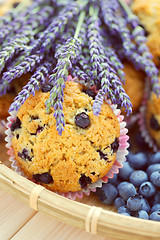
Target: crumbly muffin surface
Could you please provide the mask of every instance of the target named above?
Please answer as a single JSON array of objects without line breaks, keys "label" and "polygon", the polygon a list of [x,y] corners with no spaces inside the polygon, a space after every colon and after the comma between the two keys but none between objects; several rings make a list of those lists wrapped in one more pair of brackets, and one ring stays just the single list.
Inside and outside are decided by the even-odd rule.
[{"label": "crumbly muffin surface", "polygon": [[125,83],[123,86],[126,92],[130,98],[131,102],[133,106],[133,108],[132,110],[134,114],[138,109],[139,108],[142,101],[143,96],[144,92],[144,88],[145,82],[144,83],[145,75],[142,71],[140,71],[136,70],[132,64],[128,62],[124,62],[124,70],[126,82]]},{"label": "crumbly muffin surface", "polygon": [[64,90],[64,95],[63,110],[65,118],[65,127],[61,137],[57,132],[55,118],[53,117],[54,111],[52,107],[49,114],[46,113],[45,102],[49,96],[49,93],[38,91],[33,98],[31,95],[21,107],[17,115],[16,121],[12,124],[11,129],[13,134],[12,143],[16,159],[20,167],[28,177],[43,185],[49,189],[60,192],[78,191],[87,187],[89,183],[94,183],[99,179],[106,175],[111,168],[115,160],[119,144],[120,128],[119,122],[113,111],[108,103],[104,102],[100,115],[98,116],[93,115],[92,107],[94,99],[94,94],[92,94],[83,89],[82,85],[74,82],[66,82],[66,86]]},{"label": "crumbly muffin surface", "polygon": [[153,59],[156,64],[156,65],[160,65],[160,37],[159,39],[160,31],[160,0],[134,0],[132,5],[132,9],[135,14],[140,18],[140,21],[144,28],[146,32],[147,40],[147,44],[149,48],[149,49],[153,55]]},{"label": "crumbly muffin surface", "polygon": [[146,116],[146,120],[147,128],[151,137],[152,137],[159,149],[160,147],[160,98],[157,97],[156,94],[152,93],[151,94],[150,98],[147,103]]}]

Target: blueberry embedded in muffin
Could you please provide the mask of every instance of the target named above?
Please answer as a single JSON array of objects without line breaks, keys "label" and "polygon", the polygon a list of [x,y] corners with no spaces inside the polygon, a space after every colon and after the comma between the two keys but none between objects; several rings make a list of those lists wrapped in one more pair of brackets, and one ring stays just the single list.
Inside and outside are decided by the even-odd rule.
[{"label": "blueberry embedded in muffin", "polygon": [[[66,86],[64,92],[64,98],[63,107],[65,119],[65,129],[60,137],[57,131],[55,118],[53,116],[54,112],[53,108],[49,113],[46,113],[45,103],[50,93],[46,91],[40,91],[36,92],[35,96],[30,96],[22,106],[18,112],[16,120],[12,127],[13,132],[12,144],[15,156],[19,166],[26,176],[35,181],[54,191],[61,192],[78,191],[87,188],[90,184],[94,183],[106,175],[113,165],[115,161],[119,144],[120,128],[119,121],[108,103],[104,102],[100,115],[98,116],[93,115],[92,106],[94,101],[93,96],[89,96],[86,92],[83,91],[83,86],[74,82],[66,82]],[[15,122],[19,122],[17,127]]]}]

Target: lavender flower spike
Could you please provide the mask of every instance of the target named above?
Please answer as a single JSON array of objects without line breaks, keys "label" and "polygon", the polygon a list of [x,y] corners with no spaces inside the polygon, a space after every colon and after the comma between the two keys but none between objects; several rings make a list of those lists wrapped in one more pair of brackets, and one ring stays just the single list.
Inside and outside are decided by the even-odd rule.
[{"label": "lavender flower spike", "polygon": [[55,55],[55,56],[58,60],[58,62],[54,71],[55,73],[51,75],[49,81],[54,84],[54,85],[50,92],[50,97],[46,102],[46,109],[48,113],[50,109],[50,107],[54,107],[55,112],[54,115],[56,119],[56,124],[58,133],[61,135],[63,130],[64,130],[64,122],[62,102],[63,100],[63,90],[65,86],[65,82],[67,79],[68,74],[68,70],[72,68],[72,63],[74,63],[79,54],[80,50],[79,44],[80,46],[80,44],[78,40],[74,38],[71,38],[66,41],[65,45],[64,45],[59,49],[57,51]]},{"label": "lavender flower spike", "polygon": [[50,107],[54,107],[55,113],[54,111],[54,116],[56,120],[56,128],[59,134],[62,135],[62,131],[64,130],[65,123],[64,119],[62,101],[63,103],[63,90],[65,87],[65,82],[67,79],[68,74],[68,70],[72,68],[72,64],[75,64],[81,51],[81,44],[78,38],[79,33],[83,22],[85,17],[85,13],[83,10],[80,15],[74,37],[67,40],[64,45],[63,45],[58,49],[59,48],[56,49],[55,58],[57,58],[58,62],[55,69],[53,70],[54,74],[51,75],[49,81],[54,85],[50,92],[50,96],[47,100],[45,104],[46,104],[46,109],[48,113],[50,111]]},{"label": "lavender flower spike", "polygon": [[58,15],[57,17],[53,18],[53,20],[49,26],[45,30],[35,46],[34,45],[33,50],[37,48],[38,47],[40,47],[41,52],[43,52],[47,49],[50,49],[52,46],[53,41],[59,36],[61,28],[65,26],[69,21],[70,20],[79,13],[80,9],[80,7],[78,3],[76,2],[70,2],[72,3],[68,5],[63,9],[61,11]]},{"label": "lavender flower spike", "polygon": [[11,105],[9,109],[9,112],[14,111],[18,111],[20,107],[31,94],[34,96],[35,95],[35,91],[40,89],[41,85],[44,85],[46,81],[46,77],[50,71],[51,64],[49,63],[44,63],[44,64],[37,68],[36,72],[33,74],[26,86],[24,86],[21,92],[20,91],[18,95],[14,100],[14,101]]},{"label": "lavender flower spike", "polygon": [[24,61],[23,61],[18,65],[11,69],[7,72],[4,72],[3,76],[2,77],[2,84],[0,86],[0,95],[6,94],[7,88],[9,84],[13,79],[18,78],[24,74],[31,71],[32,72],[35,68],[36,65],[39,65],[42,60],[44,56],[39,54],[39,52],[36,53],[36,54],[26,57]]},{"label": "lavender flower spike", "polygon": [[103,105],[103,101],[105,94],[102,90],[103,89],[100,89],[95,98],[95,100],[93,104],[93,114],[97,116],[100,114],[101,110],[101,106]]}]

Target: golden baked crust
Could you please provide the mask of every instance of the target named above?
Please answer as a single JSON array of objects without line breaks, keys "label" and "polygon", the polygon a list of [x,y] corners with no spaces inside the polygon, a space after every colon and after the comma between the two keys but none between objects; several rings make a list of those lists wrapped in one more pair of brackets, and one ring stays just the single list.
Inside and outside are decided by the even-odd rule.
[{"label": "golden baked crust", "polygon": [[139,17],[142,24],[146,30],[149,35],[148,34],[147,40],[148,38],[147,44],[149,48],[149,49],[153,55],[153,59],[157,66],[158,65],[160,64],[160,58],[159,60],[160,52],[160,37],[159,39],[160,33],[160,0],[134,0],[132,5],[132,9],[135,14]]},{"label": "golden baked crust", "polygon": [[156,94],[152,93],[151,94],[150,98],[147,103],[146,116],[146,120],[147,128],[149,132],[151,137],[152,137],[156,144],[157,144],[158,148],[160,148],[160,98],[158,98]]},{"label": "golden baked crust", "polygon": [[144,92],[144,87],[145,83],[144,78],[145,80],[145,74],[141,71],[137,71],[131,63],[127,62],[126,62],[122,64],[124,64],[124,70],[126,82],[125,83],[123,86],[126,92],[130,98],[131,102],[133,106],[133,113],[137,111],[141,104]]},{"label": "golden baked crust", "polygon": [[[92,107],[93,103],[93,98],[89,96],[82,91],[82,85],[74,82],[66,82],[66,86],[64,92],[64,97],[63,108],[65,119],[65,127],[61,137],[57,132],[53,115],[54,110],[52,108],[49,114],[46,114],[45,103],[50,94],[39,91],[34,96],[30,96],[21,107],[17,115],[21,122],[21,127],[14,130],[14,135],[12,141],[15,156],[21,168],[30,179],[35,179],[36,181],[43,174],[48,177],[52,176],[53,181],[45,185],[44,182],[37,181],[49,189],[60,192],[78,191],[86,187],[89,183],[93,183],[107,174],[107,173],[111,168],[115,160],[118,146],[118,139],[120,135],[120,126],[117,118],[108,103],[104,103],[99,117],[93,115]],[[84,112],[89,116],[90,121],[90,125],[84,129],[75,124],[75,115]]]}]

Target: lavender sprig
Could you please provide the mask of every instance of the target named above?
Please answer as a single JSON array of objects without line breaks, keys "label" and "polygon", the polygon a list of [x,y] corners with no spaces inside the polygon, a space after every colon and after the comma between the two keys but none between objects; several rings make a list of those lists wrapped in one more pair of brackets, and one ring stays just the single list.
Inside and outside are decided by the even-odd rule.
[{"label": "lavender sprig", "polygon": [[14,68],[9,70],[8,72],[4,72],[3,76],[2,77],[2,83],[0,85],[0,95],[2,95],[6,93],[9,87],[10,83],[13,79],[21,77],[24,74],[28,72],[32,72],[35,68],[37,64],[37,67],[41,62],[44,56],[41,56],[39,52],[36,53],[36,54],[26,57],[24,61],[22,61],[19,65],[14,67]]},{"label": "lavender sprig", "polygon": [[[102,43],[102,39],[100,33],[100,22],[98,16],[98,8],[94,8],[91,5],[90,10],[90,14],[91,16],[88,21],[89,26],[88,27],[88,41],[90,52],[91,59],[92,73],[92,77],[97,79],[99,82],[101,86],[102,91],[100,95],[104,98],[106,94],[110,98],[111,98],[112,102],[117,103],[117,97],[116,95],[118,94],[118,97],[123,96],[122,91],[123,88],[119,88],[118,92],[112,90],[116,89],[117,83],[120,87],[122,85],[119,78],[117,77],[116,72],[112,66],[113,64],[109,65],[110,61],[109,62],[105,55],[105,50]],[[126,101],[125,107],[128,114],[130,113],[130,108],[127,108],[131,106],[131,104],[129,100],[129,96],[128,98],[122,99]],[[93,103],[93,111],[97,114],[99,114],[100,106],[97,109],[97,102],[99,102],[98,98],[98,100]],[[122,100],[121,103],[122,105]]]},{"label": "lavender sprig", "polygon": [[[72,69],[71,70],[71,75],[74,77],[78,77],[79,79],[80,82],[81,80],[81,85],[83,81],[83,85],[86,85],[86,83],[88,83],[89,83],[90,79],[90,77],[82,70],[76,65],[73,65]],[[87,87],[88,85],[90,84],[87,84]]]},{"label": "lavender sprig", "polygon": [[135,50],[135,46],[132,42],[130,38],[130,32],[127,26],[127,22],[125,18],[122,17],[119,13],[119,4],[118,0],[111,0],[113,1],[106,0],[102,0],[100,1],[101,5],[101,8],[104,22],[107,26],[113,35],[118,36],[122,41],[123,47],[128,54],[132,49],[133,51]]},{"label": "lavender sprig", "polygon": [[54,107],[55,113],[54,111],[54,116],[56,120],[56,128],[59,134],[61,135],[65,125],[63,110],[62,101],[63,103],[63,90],[65,87],[65,82],[67,79],[68,74],[68,70],[72,68],[72,64],[75,64],[80,53],[81,49],[81,45],[79,40],[78,37],[83,21],[84,21],[85,13],[83,10],[80,15],[74,37],[67,40],[64,45],[63,44],[59,50],[58,48],[55,54],[55,58],[59,61],[58,62],[55,69],[54,70],[54,74],[50,75],[49,81],[54,85],[50,92],[50,96],[46,102],[46,108],[47,112],[49,112],[51,107]]},{"label": "lavender sprig", "polygon": [[50,109],[50,107],[54,107],[55,113],[54,112],[54,116],[56,119],[56,124],[58,133],[61,135],[65,125],[64,120],[63,109],[62,105],[63,99],[63,90],[65,87],[65,82],[67,79],[68,74],[68,70],[72,68],[72,63],[75,63],[77,57],[78,57],[80,50],[80,43],[77,39],[74,38],[68,39],[66,43],[59,49],[57,51],[55,55],[56,59],[57,57],[58,62],[55,69],[54,70],[55,74],[50,75],[49,81],[54,84],[54,85],[50,92],[50,97],[46,102],[46,109],[48,113]]},{"label": "lavender sprig", "polygon": [[61,28],[65,26],[69,21],[70,20],[80,12],[80,6],[77,2],[73,2],[60,11],[60,13],[56,16],[48,27],[44,32],[40,38],[37,43],[34,47],[33,50],[39,47],[40,47],[41,52],[43,52],[51,48],[54,40],[58,37],[60,32]]},{"label": "lavender sprig", "polygon": [[22,51],[29,42],[30,40],[30,38],[24,35],[17,35],[15,39],[13,40],[15,41],[10,42],[10,44],[2,49],[0,52],[0,73],[1,73],[5,66],[5,65],[9,59],[11,59],[14,55],[15,54],[19,52],[20,51]]},{"label": "lavender sprig", "polygon": [[53,13],[53,9],[55,9],[48,6],[40,5],[39,4],[34,2],[26,11],[21,12],[16,16],[14,17],[14,21],[11,21],[7,23],[9,24],[4,23],[1,28],[0,31],[0,43],[5,42],[6,38],[13,37],[17,31],[22,32],[23,32],[24,35],[24,29],[23,29],[27,24],[30,28],[33,24],[34,26],[36,21],[37,23],[37,19],[41,18],[41,22],[45,16],[46,9],[45,8],[49,9],[50,8],[50,13],[52,9],[52,15]]},{"label": "lavender sprig", "polygon": [[101,106],[103,105],[103,101],[105,94],[102,89],[100,89],[97,94],[94,102],[93,113],[94,115],[98,116],[101,111]]},{"label": "lavender sprig", "polygon": [[[41,15],[35,15],[35,17],[29,18],[25,25],[15,37],[6,42],[7,46],[3,48],[0,52],[0,73],[1,73],[5,66],[8,60],[12,58],[14,55],[19,53],[20,51],[28,49],[28,46],[30,42],[34,39],[34,35],[37,31],[37,29],[39,26],[43,26],[43,25],[45,22],[53,12],[53,10],[49,7],[42,7],[44,8],[40,10],[42,11],[37,12]],[[36,29],[36,32],[33,31]]]},{"label": "lavender sprig", "polygon": [[160,95],[160,87],[158,75],[158,70],[152,60],[152,56],[148,49],[148,48],[145,43],[146,43],[147,40],[145,36],[145,33],[142,27],[140,26],[139,25],[139,21],[138,17],[134,16],[130,9],[129,8],[123,1],[119,0],[118,0],[121,5],[122,8],[125,12],[127,16],[126,17],[127,23],[131,25],[132,29],[131,36],[132,40],[136,45],[136,51],[126,52],[124,50],[124,55],[131,61],[135,64],[136,67],[144,71],[145,71],[146,75],[151,79],[151,82],[152,86],[151,87],[153,91],[154,92],[158,95]]},{"label": "lavender sprig", "polygon": [[54,66],[49,62],[44,62],[43,65],[39,66],[35,72],[31,77],[27,84],[23,87],[22,91],[19,92],[17,97],[15,98],[13,103],[11,105],[9,109],[9,112],[14,111],[18,111],[20,107],[32,93],[33,97],[35,95],[35,91],[40,89],[42,85],[44,85],[46,81],[46,77],[50,74],[51,70],[51,68]]}]

